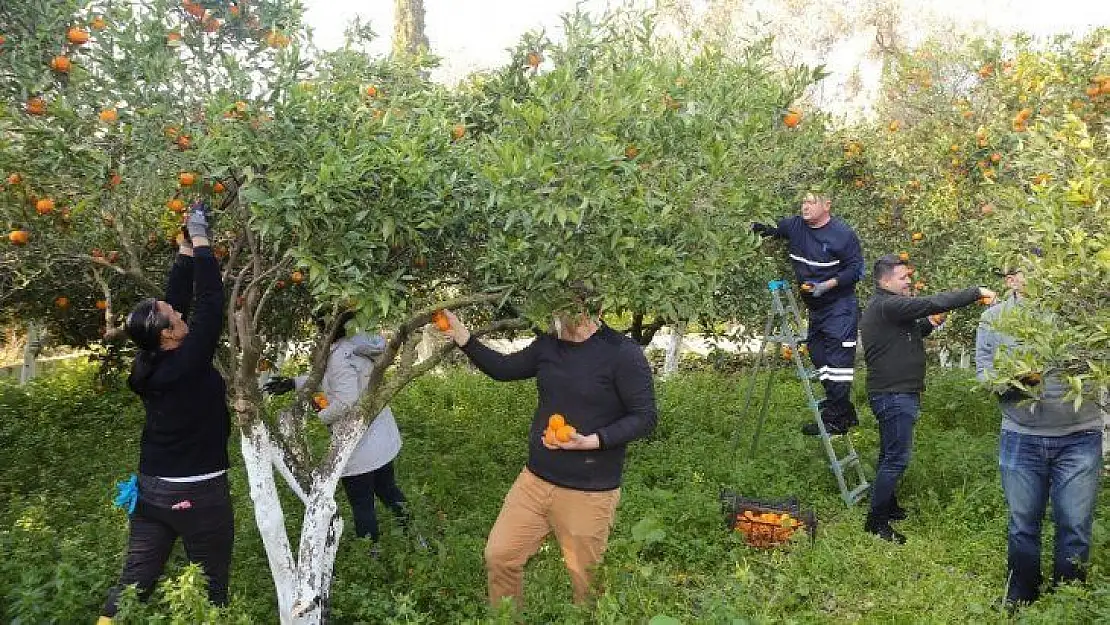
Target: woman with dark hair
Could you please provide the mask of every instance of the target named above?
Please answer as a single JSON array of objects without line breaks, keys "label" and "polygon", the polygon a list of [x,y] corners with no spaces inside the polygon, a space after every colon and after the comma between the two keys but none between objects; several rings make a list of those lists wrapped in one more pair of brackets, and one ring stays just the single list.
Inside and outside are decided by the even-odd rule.
[{"label": "woman with dark hair", "polygon": [[189,237],[183,238],[169,275],[164,299],[147,298],[136,305],[125,321],[126,332],[139,349],[127,384],[142,399],[146,416],[140,442],[137,500],[131,509],[127,558],[117,586],[110,591],[102,610],[104,622],[116,613],[118,596],[123,587],[135,584],[144,600],[149,597],[177,538],[181,537],[188,560],[200,564],[208,580],[209,599],[216,605],[227,605],[234,523],[227,472],[229,467],[227,444],[231,429],[224,381],[212,363],[222,329],[224,294],[218,264],[211,250],[207,206],[202,201],[194,204],[183,228]]}]

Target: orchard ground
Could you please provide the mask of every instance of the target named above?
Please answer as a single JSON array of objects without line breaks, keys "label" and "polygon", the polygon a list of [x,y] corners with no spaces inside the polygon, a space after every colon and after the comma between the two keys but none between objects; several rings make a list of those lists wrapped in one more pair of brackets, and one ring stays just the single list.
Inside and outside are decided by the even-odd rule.
[{"label": "orchard ground", "polygon": [[[967,371],[952,370],[931,376],[903,497],[912,514],[899,528],[910,537],[906,546],[888,544],[861,531],[864,508],[847,509],[840,501],[820,445],[795,433],[805,414],[799,387],[788,371],[780,369],[761,446],[755,456],[730,451],[735,428],[745,444],[751,438],[754,420],[739,421],[744,376],[687,371],[657,384],[661,419],[654,436],[631,447],[617,520],[599,579],[604,590],[594,607],[571,606],[569,581],[554,543],[547,542],[526,571],[527,622],[619,623],[908,622],[1009,622],[996,605],[1004,586],[1006,511],[997,473],[998,414],[992,398],[975,389]],[[338,623],[412,623],[497,622],[505,617],[486,609],[482,548],[506,490],[524,462],[535,387],[529,382],[499,384],[461,368],[417,379],[392,403],[406,442],[397,463],[399,479],[431,548],[418,551],[386,516],[382,556],[371,560],[367,541],[353,538],[348,522],[337,561],[332,619]],[[110,505],[113,483],[133,471],[142,419],[140,403],[120,384],[96,393],[92,366],[80,365],[60,369],[22,388],[0,380],[0,442],[6,461],[0,484],[0,582],[3,619],[18,623],[89,621],[119,570],[126,538],[126,517]],[[816,508],[820,522],[814,543],[802,538],[777,551],[754,550],[725,528],[717,499],[722,487],[759,499],[793,496]],[[238,521],[231,604],[220,622],[269,623],[276,621],[276,603],[239,458],[231,469]],[[1062,589],[1016,615],[1020,623],[1097,623],[1110,618],[1110,498],[1103,491],[1096,514],[1089,585]],[[119,622],[191,622],[201,610],[195,579],[178,547],[154,603],[125,610]],[[878,441],[873,417],[865,408],[853,439],[871,466]],[[858,383],[855,402],[867,406]],[[313,434],[320,444],[327,434],[318,427]],[[286,496],[283,505],[297,509],[294,498]]]}]

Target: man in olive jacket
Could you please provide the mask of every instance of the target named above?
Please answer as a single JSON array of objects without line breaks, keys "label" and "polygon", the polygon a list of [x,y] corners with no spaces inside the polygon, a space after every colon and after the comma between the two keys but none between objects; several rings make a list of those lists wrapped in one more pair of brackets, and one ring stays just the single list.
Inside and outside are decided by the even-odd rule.
[{"label": "man in olive jacket", "polygon": [[890,521],[905,519],[905,513],[895,499],[896,487],[909,462],[914,428],[920,409],[920,394],[924,389],[926,365],[923,339],[941,322],[928,317],[972,304],[982,296],[993,302],[995,293],[980,286],[923,297],[912,297],[911,292],[911,269],[895,255],[885,255],[875,263],[874,274],[877,288],[862,315],[860,326],[868,372],[867,385],[869,403],[879,425],[880,446],[871,506],[864,529],[889,541],[904,542],[905,538],[890,526]]}]

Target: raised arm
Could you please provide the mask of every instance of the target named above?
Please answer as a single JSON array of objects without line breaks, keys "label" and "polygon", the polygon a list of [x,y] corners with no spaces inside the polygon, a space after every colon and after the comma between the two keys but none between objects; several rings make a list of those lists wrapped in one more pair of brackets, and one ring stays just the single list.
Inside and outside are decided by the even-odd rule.
[{"label": "raised arm", "polygon": [[931,314],[945,312],[974,303],[980,296],[981,291],[980,287],[970,287],[962,290],[951,291],[930,296],[915,297],[901,296],[896,295],[885,299],[882,304],[881,312],[885,318],[897,321],[907,321],[926,317]]}]

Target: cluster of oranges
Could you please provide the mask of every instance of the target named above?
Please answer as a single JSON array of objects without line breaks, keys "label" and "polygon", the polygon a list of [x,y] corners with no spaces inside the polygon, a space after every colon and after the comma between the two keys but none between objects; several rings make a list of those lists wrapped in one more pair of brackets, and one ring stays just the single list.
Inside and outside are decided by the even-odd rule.
[{"label": "cluster of oranges", "polygon": [[312,402],[317,411],[322,410],[327,408],[329,404],[328,400],[324,392],[316,392],[312,398]]},{"label": "cluster of oranges", "polygon": [[543,438],[545,443],[550,446],[557,446],[558,443],[566,443],[571,441],[576,433],[575,427],[567,424],[564,416],[557,413],[549,417],[548,424],[543,434]]},{"label": "cluster of oranges", "polygon": [[790,539],[798,529],[804,527],[804,523],[787,512],[780,513],[772,512],[766,512],[758,513],[752,510],[745,510],[735,516],[734,530],[744,535],[746,544],[755,547],[766,548],[781,544]]}]

